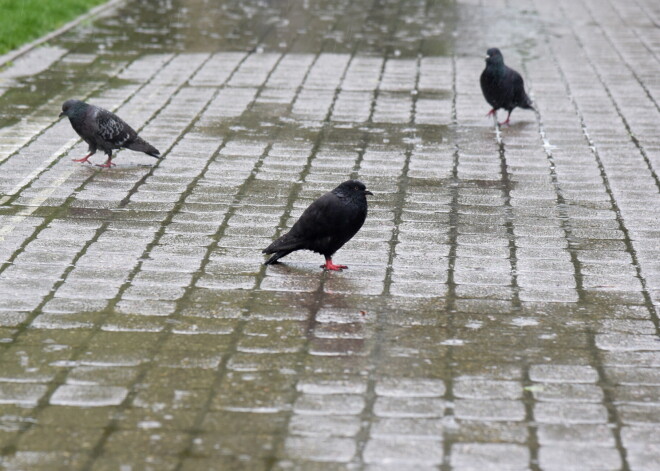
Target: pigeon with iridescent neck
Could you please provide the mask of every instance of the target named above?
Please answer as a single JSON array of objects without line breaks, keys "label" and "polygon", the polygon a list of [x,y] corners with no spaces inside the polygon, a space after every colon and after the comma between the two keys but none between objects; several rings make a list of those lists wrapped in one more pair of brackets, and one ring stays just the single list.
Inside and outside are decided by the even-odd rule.
[{"label": "pigeon with iridescent neck", "polygon": [[88,154],[80,159],[74,159],[75,162],[85,162],[90,163],[88,159],[99,149],[107,155],[108,159],[101,167],[108,168],[115,165],[112,161],[112,151],[116,149],[125,148],[145,153],[158,159],[162,158],[158,150],[139,136],[135,130],[112,112],[97,106],[88,104],[82,101],[72,99],[66,101],[62,106],[62,111],[59,116],[67,116],[73,128],[77,133],[89,146]]}]

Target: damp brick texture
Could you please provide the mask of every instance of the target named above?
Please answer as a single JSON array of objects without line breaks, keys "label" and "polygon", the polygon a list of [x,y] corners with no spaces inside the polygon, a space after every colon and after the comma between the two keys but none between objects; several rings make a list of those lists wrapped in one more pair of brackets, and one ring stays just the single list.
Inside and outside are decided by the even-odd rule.
[{"label": "damp brick texture", "polygon": [[[379,470],[562,470],[660,470],[660,136],[657,123],[660,117],[660,4],[653,0],[458,0],[158,1],[130,0],[29,52],[0,70],[0,468],[8,470]],[[365,227],[334,258],[351,267],[343,272],[322,272],[320,255],[301,251],[267,268],[260,250],[288,229],[311,201],[348,178],[361,178],[374,194]],[[112,170],[71,162],[87,149],[59,113],[62,101],[76,96],[115,111],[163,153],[163,161],[130,151],[118,151]],[[514,110],[511,126],[499,129],[490,118],[478,84],[486,48],[500,46],[509,65],[521,71],[537,111]]]}]

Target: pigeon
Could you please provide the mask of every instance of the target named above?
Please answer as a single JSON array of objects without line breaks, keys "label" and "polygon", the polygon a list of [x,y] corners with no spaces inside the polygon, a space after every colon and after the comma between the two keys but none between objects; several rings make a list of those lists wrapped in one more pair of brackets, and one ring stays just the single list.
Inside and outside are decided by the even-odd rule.
[{"label": "pigeon", "polygon": [[367,202],[366,195],[373,195],[362,182],[355,180],[349,180],[342,183],[333,190],[316,199],[303,213],[290,230],[267,247],[261,253],[274,254],[264,263],[267,265],[276,263],[279,259],[294,251],[305,249],[319,253],[325,257],[326,262],[320,268],[336,271],[349,268],[345,265],[335,265],[332,261],[332,255],[355,235],[362,226],[367,216]]},{"label": "pigeon", "polygon": [[74,162],[85,162],[90,163],[88,159],[100,148],[109,157],[103,165],[97,166],[107,168],[115,165],[112,161],[112,149],[126,148],[136,151],[143,152],[158,159],[162,158],[158,150],[139,136],[136,131],[120,118],[113,113],[103,108],[88,104],[79,100],[71,99],[63,103],[59,117],[67,116],[73,128],[77,133],[89,146],[88,154],[80,159],[73,159]]},{"label": "pigeon", "polygon": [[517,107],[534,110],[530,99],[525,92],[523,79],[519,73],[505,65],[502,54],[498,48],[492,48],[487,50],[486,67],[482,73],[480,79],[481,88],[486,101],[492,106],[492,110],[486,116],[491,116],[495,114],[498,109],[503,108],[508,111],[507,119],[499,125],[508,125],[512,110]]}]

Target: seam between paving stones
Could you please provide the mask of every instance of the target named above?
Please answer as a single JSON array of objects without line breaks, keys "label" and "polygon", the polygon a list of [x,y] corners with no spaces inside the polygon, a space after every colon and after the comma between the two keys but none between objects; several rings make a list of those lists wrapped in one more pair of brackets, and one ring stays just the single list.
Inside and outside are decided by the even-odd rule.
[{"label": "seam between paving stones", "polygon": [[[458,205],[460,189],[460,184],[458,175],[459,155],[459,148],[455,135],[450,182],[451,201],[450,205],[448,238],[450,246],[448,256],[447,289],[447,328],[448,338],[455,338],[454,316],[457,310],[456,301],[456,283],[454,277],[457,254],[458,228],[459,220]],[[453,405],[455,401],[453,390],[454,385],[453,352],[452,346],[448,346],[444,362],[447,373],[445,380],[445,393],[444,398],[448,401],[444,412],[447,417],[454,415]],[[457,66],[456,55],[452,55],[452,105],[451,118],[454,135],[456,134],[458,126],[457,99]],[[452,430],[443,430],[443,462],[439,468],[443,471],[451,471],[451,449],[454,441],[448,437]]]},{"label": "seam between paving stones", "polygon": [[[589,135],[586,123],[579,106],[572,94],[568,79],[561,66],[549,38],[549,34],[544,28],[542,31],[553,61],[559,72],[565,88],[581,124],[581,130],[591,150],[598,168],[612,208],[616,215],[617,224],[624,235],[624,243],[626,247],[626,251],[630,256],[638,278],[642,287],[642,292],[645,302],[644,304],[647,309],[656,328],[656,335],[660,335],[660,320],[648,288],[638,256],[620,208],[617,202],[613,191],[604,165],[597,148],[596,144]],[[584,48],[582,44],[573,32],[574,37],[580,46],[584,51]],[[593,65],[587,55],[587,59],[593,70]],[[594,74],[598,75],[594,68]]]},{"label": "seam between paving stones", "polygon": [[[658,190],[660,190],[660,180],[644,147],[636,136],[633,130],[611,92],[602,75],[592,60],[583,42],[572,26],[571,31],[576,41],[584,52],[588,62],[607,94],[623,124],[631,140],[640,153],[649,170]],[[586,3],[583,3],[586,9],[589,13],[593,21],[600,29],[603,35],[608,41],[613,49],[617,54],[633,76],[656,109],[660,113],[660,107],[636,73],[623,56],[612,40],[610,36],[594,16],[591,10]],[[565,10],[561,8],[563,14],[566,16]]]},{"label": "seam between paving stones", "polygon": [[499,124],[495,124],[496,141],[498,145],[498,152],[500,160],[500,170],[502,186],[502,191],[504,194],[504,218],[508,241],[509,255],[509,259],[511,270],[511,286],[512,294],[511,303],[513,308],[512,311],[519,311],[521,307],[521,303],[519,295],[520,289],[518,282],[517,265],[517,255],[516,238],[514,230],[514,221],[513,208],[511,202],[511,198],[512,176],[509,172],[506,158],[505,143],[500,128]]},{"label": "seam between paving stones", "polygon": [[[67,266],[62,276],[54,285],[50,292],[32,312],[30,316],[23,322],[13,337],[13,341],[5,345],[12,345],[20,335],[26,332],[34,319],[41,314],[41,310],[48,301],[53,298],[57,290],[65,281],[68,274],[75,268],[75,264],[86,252],[89,247],[106,231],[112,221],[104,221],[96,231],[94,235],[75,256],[71,264]],[[59,371],[52,380],[47,383],[48,389],[42,396],[33,410],[35,415],[47,406],[52,395],[58,387],[64,383],[72,367],[68,367]],[[85,341],[76,346],[70,358],[74,362],[85,350],[90,341],[100,330],[105,318],[104,316],[95,323]],[[34,423],[30,422],[13,437],[13,443],[3,448],[0,452],[0,456],[12,453],[15,449],[15,445],[25,433],[31,429]],[[176,95],[185,85],[186,79],[171,96]],[[80,186],[83,186],[92,179],[97,172],[95,172]],[[207,62],[211,55],[191,74],[191,76]],[[177,143],[173,143],[162,155],[166,155]],[[154,113],[143,127],[147,125],[158,113]],[[170,96],[161,109],[166,107],[171,101]],[[148,174],[152,173],[156,166],[154,166]],[[134,392],[130,388],[131,395]],[[75,198],[72,195],[69,199]]]}]

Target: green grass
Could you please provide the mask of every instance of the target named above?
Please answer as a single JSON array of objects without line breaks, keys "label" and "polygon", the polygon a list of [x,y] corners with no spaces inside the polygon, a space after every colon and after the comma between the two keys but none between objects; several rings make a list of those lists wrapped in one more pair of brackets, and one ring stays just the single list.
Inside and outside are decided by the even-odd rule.
[{"label": "green grass", "polygon": [[5,53],[58,28],[95,6],[103,3],[108,0],[0,0],[0,55]]}]

